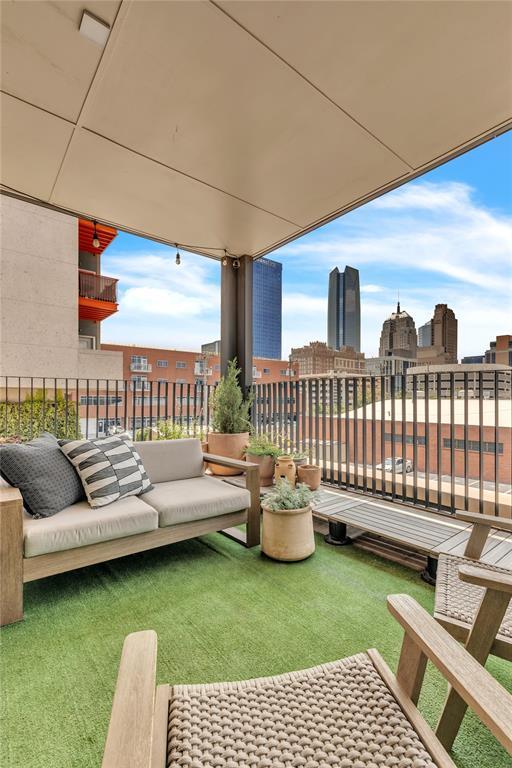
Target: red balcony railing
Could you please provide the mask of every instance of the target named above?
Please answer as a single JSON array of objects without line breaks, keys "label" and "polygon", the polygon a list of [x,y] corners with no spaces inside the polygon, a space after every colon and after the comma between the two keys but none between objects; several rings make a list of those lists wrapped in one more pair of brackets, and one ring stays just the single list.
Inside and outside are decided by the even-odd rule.
[{"label": "red balcony railing", "polygon": [[79,270],[79,296],[83,298],[91,299],[113,303],[117,303],[117,285],[118,279],[97,274],[84,270]]}]

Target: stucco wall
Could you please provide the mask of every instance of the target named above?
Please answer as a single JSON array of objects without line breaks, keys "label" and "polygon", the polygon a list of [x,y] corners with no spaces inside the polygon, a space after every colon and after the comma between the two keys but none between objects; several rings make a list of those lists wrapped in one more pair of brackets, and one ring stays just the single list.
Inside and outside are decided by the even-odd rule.
[{"label": "stucco wall", "polygon": [[[1,195],[0,200],[1,227],[0,232],[0,376],[63,377],[73,378],[84,375],[78,339],[78,226],[75,218]],[[107,375],[114,378],[122,375],[122,361],[117,362],[110,356],[110,367],[102,357],[97,374],[91,357],[87,362],[87,374],[94,378]]]}]

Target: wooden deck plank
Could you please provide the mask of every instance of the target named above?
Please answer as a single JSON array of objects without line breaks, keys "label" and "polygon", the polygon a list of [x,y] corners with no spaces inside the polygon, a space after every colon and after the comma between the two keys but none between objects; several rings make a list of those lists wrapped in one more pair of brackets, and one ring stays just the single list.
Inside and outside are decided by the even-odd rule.
[{"label": "wooden deck plank", "polygon": [[407,536],[408,541],[412,537],[433,548],[448,535],[445,528],[431,526],[427,528],[423,527],[414,520],[404,518],[398,514],[394,515],[390,514],[383,516],[378,512],[364,506],[360,506],[355,509],[346,509],[340,512],[332,513],[332,517],[362,528],[372,525],[374,532],[379,531],[385,536],[387,532],[390,538],[393,533],[393,538]]}]

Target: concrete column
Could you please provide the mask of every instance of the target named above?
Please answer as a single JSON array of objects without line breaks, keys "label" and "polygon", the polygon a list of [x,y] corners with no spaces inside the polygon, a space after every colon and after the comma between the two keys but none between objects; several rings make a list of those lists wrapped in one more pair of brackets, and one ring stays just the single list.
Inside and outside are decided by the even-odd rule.
[{"label": "concrete column", "polygon": [[238,366],[241,370],[240,385],[245,391],[252,386],[253,331],[252,326],[252,286],[253,264],[251,257],[247,256],[239,258],[240,265],[237,269],[229,258],[227,266],[222,266],[221,279],[221,373],[225,374],[229,360],[236,357]]}]

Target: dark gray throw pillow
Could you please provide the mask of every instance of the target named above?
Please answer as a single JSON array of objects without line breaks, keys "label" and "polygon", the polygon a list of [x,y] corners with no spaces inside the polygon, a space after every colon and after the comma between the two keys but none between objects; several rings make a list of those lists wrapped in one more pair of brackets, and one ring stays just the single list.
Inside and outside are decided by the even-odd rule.
[{"label": "dark gray throw pillow", "polygon": [[51,433],[45,433],[40,437],[23,444],[10,444],[0,445],[0,475],[12,486],[19,488],[26,510],[36,518],[52,516],[66,507],[84,499],[85,495],[81,481],[77,473],[60,449],[57,439]]}]

